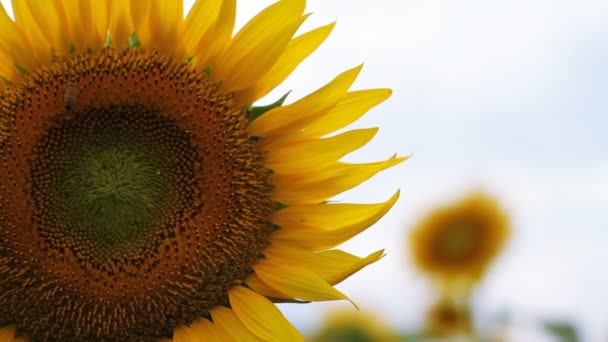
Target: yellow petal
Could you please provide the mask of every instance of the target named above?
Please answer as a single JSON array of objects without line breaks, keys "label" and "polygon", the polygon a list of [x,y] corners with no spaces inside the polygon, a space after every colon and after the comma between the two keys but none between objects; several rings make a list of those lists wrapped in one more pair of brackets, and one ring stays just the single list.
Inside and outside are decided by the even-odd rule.
[{"label": "yellow petal", "polygon": [[305,0],[282,0],[266,8],[245,25],[234,37],[221,58],[221,63],[214,67],[214,79],[220,80],[223,84],[225,91],[237,91],[251,86],[262,77],[274,65],[305,18],[301,16],[305,6]]},{"label": "yellow petal", "polygon": [[11,18],[7,14],[4,6],[0,3],[0,51],[2,51],[4,56],[10,56],[11,58],[4,57],[2,60],[5,68],[2,74],[7,80],[13,80],[17,75],[17,69],[15,65],[18,64],[26,68],[32,68],[35,62],[34,58],[22,32],[18,28]]},{"label": "yellow petal", "polygon": [[126,46],[129,37],[135,30],[132,18],[131,9],[131,2],[122,0],[112,0],[110,4],[108,28],[112,41],[112,45],[116,48],[122,48]]},{"label": "yellow petal", "polygon": [[370,178],[381,171],[396,165],[408,159],[404,157],[398,158],[394,156],[385,161],[359,164],[337,163],[324,169],[314,171],[306,173],[291,174],[287,173],[280,174],[276,173],[271,176],[269,181],[276,186],[271,196],[275,201],[286,204],[311,204],[323,202],[334,196],[358,185]]},{"label": "yellow petal", "polygon": [[340,250],[332,250],[328,251],[319,252],[322,261],[323,267],[319,268],[317,272],[321,276],[332,285],[338,284],[363,268],[381,259],[384,255],[384,250],[377,251],[363,258],[358,257]]},{"label": "yellow petal", "polygon": [[224,62],[217,58],[226,48],[230,40],[234,26],[236,14],[236,0],[224,0],[219,13],[213,24],[213,27],[209,29],[207,33],[203,35],[195,49],[193,64],[200,70],[204,69],[208,67],[213,67],[217,64]]},{"label": "yellow petal", "polygon": [[347,154],[362,147],[366,144],[374,137],[378,130],[377,128],[369,128],[349,131],[335,136],[323,139],[302,140],[289,144],[282,144],[278,146],[270,148],[266,154],[265,165],[277,173],[301,173],[311,169],[318,169],[334,163]]},{"label": "yellow petal", "polygon": [[[111,3],[107,0],[92,1],[88,0],[54,0],[58,12],[62,35],[61,40],[62,48],[67,49],[64,53],[69,53],[73,49],[80,52],[88,50],[97,50],[103,47],[105,42],[108,29],[108,25],[107,14],[110,9]],[[62,54],[62,50],[57,49]]]},{"label": "yellow petal", "polygon": [[247,286],[256,292],[263,295],[267,297],[279,299],[294,299],[294,298],[279,291],[271,287],[263,281],[255,273],[248,276],[245,282]]},{"label": "yellow petal", "polygon": [[177,0],[169,1],[163,0],[151,0],[149,11],[149,19],[150,39],[149,46],[158,50],[169,54],[174,52],[180,42],[180,38],[183,27],[183,0]]},{"label": "yellow petal", "polygon": [[[2,61],[0,64],[0,76],[1,76],[8,80],[14,80],[17,76],[17,69],[15,66],[11,56],[8,54],[4,48],[0,48],[0,61]],[[0,83],[3,87],[5,82],[0,80]],[[1,42],[0,45],[1,47]]]},{"label": "yellow petal", "polygon": [[[26,6],[29,11],[30,18],[36,23],[30,22],[31,27],[27,27],[28,36],[32,35],[42,34],[47,42],[60,54],[65,54],[68,49],[68,43],[65,39],[68,33],[65,29],[65,23],[60,18],[58,6],[62,6],[59,2],[49,1],[42,3],[38,0],[20,0],[23,4],[19,7],[20,15],[25,16]],[[15,15],[17,18],[17,10],[15,7]]]},{"label": "yellow petal", "polygon": [[144,1],[140,0],[131,0],[130,3],[133,26],[141,45],[146,48],[151,46],[151,41],[152,39],[150,29],[150,12],[151,2],[147,0]]},{"label": "yellow petal", "polygon": [[222,341],[263,341],[259,338],[246,328],[233,311],[228,308],[222,306],[218,306],[210,310],[210,311],[214,324],[223,337]]},{"label": "yellow petal", "polygon": [[347,296],[333,287],[317,274],[309,269],[292,265],[281,260],[270,259],[260,261],[253,266],[255,273],[267,284],[271,287],[294,298],[313,301],[323,301],[345,299],[349,300]]},{"label": "yellow petal", "polygon": [[222,7],[222,0],[196,0],[189,12],[186,18],[184,28],[184,35],[182,42],[188,54],[192,55],[201,40],[214,25]]},{"label": "yellow petal", "polygon": [[289,105],[277,107],[267,112],[252,122],[250,126],[252,135],[262,137],[267,137],[273,135],[284,135],[302,128],[310,121],[318,118],[334,107],[345,95],[347,91],[355,80],[363,66],[360,65],[339,75],[326,85],[316,91]]},{"label": "yellow petal", "polygon": [[[33,15],[30,7],[32,6],[40,9],[37,5],[29,3],[31,1],[13,0],[12,2],[13,10],[15,17],[15,21],[20,30],[24,33],[24,38],[26,39],[31,50],[31,54],[35,56],[36,62],[45,65],[50,63],[52,55],[51,51],[52,47],[51,43],[44,35],[36,19]],[[54,7],[50,2],[46,2],[41,6],[42,11],[47,10],[52,13],[56,11]]]},{"label": "yellow petal", "polygon": [[387,202],[373,204],[331,204],[299,205],[287,207],[274,213],[271,220],[281,228],[272,233],[271,239],[280,242],[285,241],[314,250],[322,250],[334,247],[346,241],[369,227],[381,218],[392,207],[399,197],[399,192],[396,192]]},{"label": "yellow petal", "polygon": [[250,104],[266,95],[292,73],[300,63],[319,47],[325,40],[334,28],[335,22],[307,32],[291,40],[286,48],[277,61],[267,73],[256,84],[249,88],[238,92],[236,100],[242,105],[246,105]]},{"label": "yellow petal", "polygon": [[382,258],[384,254],[384,250],[377,251],[363,258],[347,253],[341,250],[330,250],[318,252],[313,252],[293,244],[282,243],[280,244],[274,244],[265,249],[264,254],[268,259],[305,268],[315,272],[331,285],[338,284],[351,275],[357,272],[364,267]]},{"label": "yellow petal", "polygon": [[307,126],[302,129],[302,135],[309,137],[320,137],[329,134],[350,124],[357,120],[373,107],[381,103],[391,96],[392,92],[390,89],[370,89],[350,92],[330,111],[325,115],[314,121],[310,122]]},{"label": "yellow petal", "polygon": [[181,325],[176,328],[174,332],[173,338],[173,342],[187,342],[210,341],[214,341],[221,342],[217,333],[217,329],[211,322],[204,318],[198,318],[189,326],[185,325]]},{"label": "yellow petal", "polygon": [[198,335],[196,341],[209,341],[222,342],[226,340],[222,338],[222,331],[218,330],[216,326],[213,323],[206,319],[199,319],[202,321],[201,324],[202,326],[200,330],[201,334]]},{"label": "yellow petal", "polygon": [[1,328],[0,329],[0,342],[27,342],[27,339],[23,337],[16,337],[15,335],[16,331],[14,326],[9,326]]},{"label": "yellow petal", "polygon": [[229,299],[232,309],[239,319],[250,331],[261,339],[267,341],[275,341],[279,342],[290,341],[304,341],[304,337],[292,326],[274,304],[264,297],[247,288],[240,286],[235,286],[229,290]]},{"label": "yellow petal", "polygon": [[110,4],[107,0],[92,1],[88,0],[78,0],[78,17],[74,20],[80,24],[74,26],[76,32],[75,37],[79,37],[78,40],[80,44],[76,46],[79,50],[87,50],[85,49],[97,50],[103,47],[107,38],[108,28],[108,15]]},{"label": "yellow petal", "polygon": [[85,36],[80,14],[79,0],[54,0],[57,7],[62,9],[60,14],[62,23],[63,23],[65,35],[64,40],[69,53],[69,49],[83,49]]}]

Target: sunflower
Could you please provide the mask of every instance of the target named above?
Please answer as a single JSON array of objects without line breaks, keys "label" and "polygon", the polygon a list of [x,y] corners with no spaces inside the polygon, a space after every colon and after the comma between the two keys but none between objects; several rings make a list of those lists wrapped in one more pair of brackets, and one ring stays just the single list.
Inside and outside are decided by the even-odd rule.
[{"label": "sunflower", "polygon": [[383,256],[382,250],[361,258],[333,248],[364,230],[383,216],[398,199],[398,192],[385,202],[370,204],[329,203],[329,199],[405,159],[395,156],[377,162],[350,164],[340,158],[366,144],[377,133],[377,128],[351,130],[332,135],[390,96],[390,89],[348,91],[362,67],[350,68],[314,92],[288,105],[284,97],[268,106],[252,106],[281,82],[329,36],[333,23],[296,35],[297,30],[307,17],[304,0],[281,0],[264,9],[233,36],[236,5],[234,0],[197,0],[184,19],[182,1],[131,1],[26,0],[13,2],[14,20],[0,7],[0,74],[3,79],[0,98],[0,322],[0,341],[161,341],[237,340],[297,341],[303,338],[273,303],[348,299],[333,286]]},{"label": "sunflower", "polygon": [[400,341],[399,335],[376,315],[368,312],[358,311],[349,311],[341,310],[332,312],[328,315],[324,321],[324,325],[316,335],[316,336],[310,339],[311,342],[395,342]]},{"label": "sunflower", "polygon": [[510,233],[507,217],[492,197],[480,192],[475,192],[467,196],[460,201],[451,205],[436,208],[423,218],[412,231],[409,240],[413,262],[421,271],[429,274],[441,283],[459,286],[469,286],[480,280],[488,266],[502,249]]},{"label": "sunflower", "polygon": [[471,313],[467,301],[461,303],[449,297],[442,297],[435,303],[431,307],[427,313],[425,324],[426,333],[430,336],[439,337],[464,336],[470,336],[473,330],[473,326],[471,318]]}]

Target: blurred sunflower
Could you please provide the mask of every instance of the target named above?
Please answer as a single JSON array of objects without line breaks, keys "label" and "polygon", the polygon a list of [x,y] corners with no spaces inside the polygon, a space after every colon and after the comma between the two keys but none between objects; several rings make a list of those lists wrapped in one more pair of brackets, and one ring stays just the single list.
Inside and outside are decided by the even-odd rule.
[{"label": "blurred sunflower", "polygon": [[312,342],[395,342],[400,341],[399,334],[383,322],[375,315],[359,311],[333,311],[324,321],[324,325],[316,335],[309,340]]},{"label": "blurred sunflower", "polygon": [[377,204],[327,203],[330,198],[405,160],[394,156],[378,163],[350,164],[338,160],[364,145],[375,136],[376,128],[354,130],[326,137],[346,126],[391,95],[388,89],[348,91],[362,67],[345,71],[318,90],[287,106],[282,99],[266,107],[251,106],[286,78],[331,32],[333,23],[295,36],[306,17],[304,0],[281,0],[263,10],[233,36],[235,0],[197,1],[184,19],[182,1],[131,1],[25,0],[13,2],[14,20],[0,7],[0,74],[3,79],[0,101],[0,236],[0,336],[3,341],[159,341],[239,340],[296,341],[303,338],[272,303],[278,301],[322,301],[348,298],[332,286],[383,256],[383,250],[361,258],[333,248],[369,227],[389,210],[399,195]]},{"label": "blurred sunflower", "polygon": [[471,313],[467,302],[462,303],[446,297],[442,297],[428,310],[425,323],[426,327],[426,333],[431,336],[438,337],[463,336],[470,336],[473,329],[471,317]]},{"label": "blurred sunflower", "polygon": [[506,214],[500,209],[496,201],[488,195],[481,193],[472,193],[460,201],[452,205],[436,208],[420,221],[411,233],[409,241],[411,248],[412,258],[415,264],[421,271],[429,274],[443,284],[450,284],[461,283],[457,286],[465,284],[471,285],[481,279],[488,266],[503,247],[510,233],[510,230]]}]

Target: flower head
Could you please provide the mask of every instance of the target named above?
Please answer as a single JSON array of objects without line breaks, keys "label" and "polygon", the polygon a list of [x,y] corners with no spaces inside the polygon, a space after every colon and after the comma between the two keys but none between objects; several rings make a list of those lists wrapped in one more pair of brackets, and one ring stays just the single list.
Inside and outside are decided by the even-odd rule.
[{"label": "flower head", "polygon": [[398,333],[391,328],[376,315],[372,313],[360,311],[347,311],[342,310],[331,312],[324,321],[324,325],[316,335],[310,340],[314,342],[346,342],[350,341],[365,342],[396,342],[400,340]]},{"label": "flower head", "polygon": [[0,74],[3,78],[0,102],[0,307],[1,340],[75,341],[239,340],[297,341],[302,337],[274,305],[273,301],[322,301],[348,298],[332,286],[382,257],[382,250],[361,258],[333,248],[362,231],[382,217],[397,200],[398,192],[385,202],[374,204],[328,203],[328,199],[405,160],[395,156],[380,162],[353,164],[340,161],[342,157],[366,144],[377,133],[375,128],[354,130],[328,136],[354,121],[391,95],[388,89],[349,91],[361,68],[351,68],[308,96],[285,106],[282,100],[264,108],[251,105],[281,83],[330,34],[333,24],[294,36],[306,17],[304,0],[281,0],[262,11],[233,36],[235,0],[196,1],[184,19],[182,1],[13,1],[15,21],[0,7]]},{"label": "flower head", "polygon": [[409,239],[413,261],[420,270],[432,276],[442,284],[455,284],[469,286],[476,282],[482,277],[488,266],[502,249],[510,231],[506,215],[499,207],[494,199],[484,193],[472,193],[453,205],[439,207],[433,210],[418,223],[412,231]]},{"label": "flower head", "polygon": [[443,297],[434,303],[427,313],[425,324],[426,333],[431,336],[439,337],[462,336],[470,336],[473,330],[473,326],[470,309],[467,302],[458,301],[448,297]]}]

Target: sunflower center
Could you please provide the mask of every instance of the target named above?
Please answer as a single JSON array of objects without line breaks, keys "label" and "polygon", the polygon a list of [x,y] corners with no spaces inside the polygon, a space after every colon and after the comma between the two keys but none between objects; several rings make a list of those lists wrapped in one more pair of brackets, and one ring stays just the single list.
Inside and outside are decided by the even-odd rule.
[{"label": "sunflower center", "polygon": [[162,193],[163,184],[155,180],[155,163],[147,156],[132,152],[122,146],[94,152],[84,157],[80,164],[70,171],[63,186],[65,190],[65,199],[74,215],[82,220],[90,219],[89,224],[83,225],[86,234],[99,244],[111,246],[117,245],[122,241],[132,240],[142,233],[150,223],[152,214],[159,209],[157,204],[158,198]]},{"label": "sunflower center", "polygon": [[158,198],[162,193],[163,184],[156,179],[160,175],[160,171],[156,174],[154,162],[148,156],[133,152],[123,146],[119,146],[89,154],[84,157],[80,164],[69,173],[64,185],[66,201],[74,214],[82,219],[91,219],[90,223],[83,226],[87,229],[86,234],[91,236],[93,240],[101,244],[112,246],[126,240],[134,240],[149,224],[153,213],[158,210]]},{"label": "sunflower center", "polygon": [[168,119],[140,106],[109,106],[91,110],[87,113],[58,123],[46,131],[35,148],[32,166],[32,185],[39,193],[34,199],[37,209],[37,219],[52,224],[41,224],[41,231],[56,247],[65,246],[95,259],[102,264],[118,253],[122,256],[140,252],[147,247],[147,242],[177,215],[176,209],[186,209],[181,205],[174,205],[177,198],[183,203],[192,202],[192,194],[196,189],[196,183],[189,179],[195,168],[193,162],[198,156],[187,135]]},{"label": "sunflower center", "polygon": [[440,245],[438,249],[442,252],[442,257],[448,260],[462,260],[471,257],[475,252],[475,247],[477,243],[478,232],[475,228],[469,224],[463,223],[458,224],[454,224],[447,229],[441,236],[439,242]]},{"label": "sunflower center", "polygon": [[275,207],[270,198],[269,173],[262,163],[262,154],[248,132],[248,124],[243,110],[232,105],[232,94],[222,94],[218,85],[190,67],[152,53],[133,50],[117,51],[107,49],[95,54],[77,54],[30,73],[18,84],[10,86],[0,101],[0,118],[9,123],[0,142],[0,255],[0,321],[15,325],[20,333],[32,340],[67,341],[152,341],[171,336],[176,326],[190,323],[198,317],[208,317],[209,308],[228,304],[227,290],[245,279],[267,244],[272,225],[269,218]]}]

